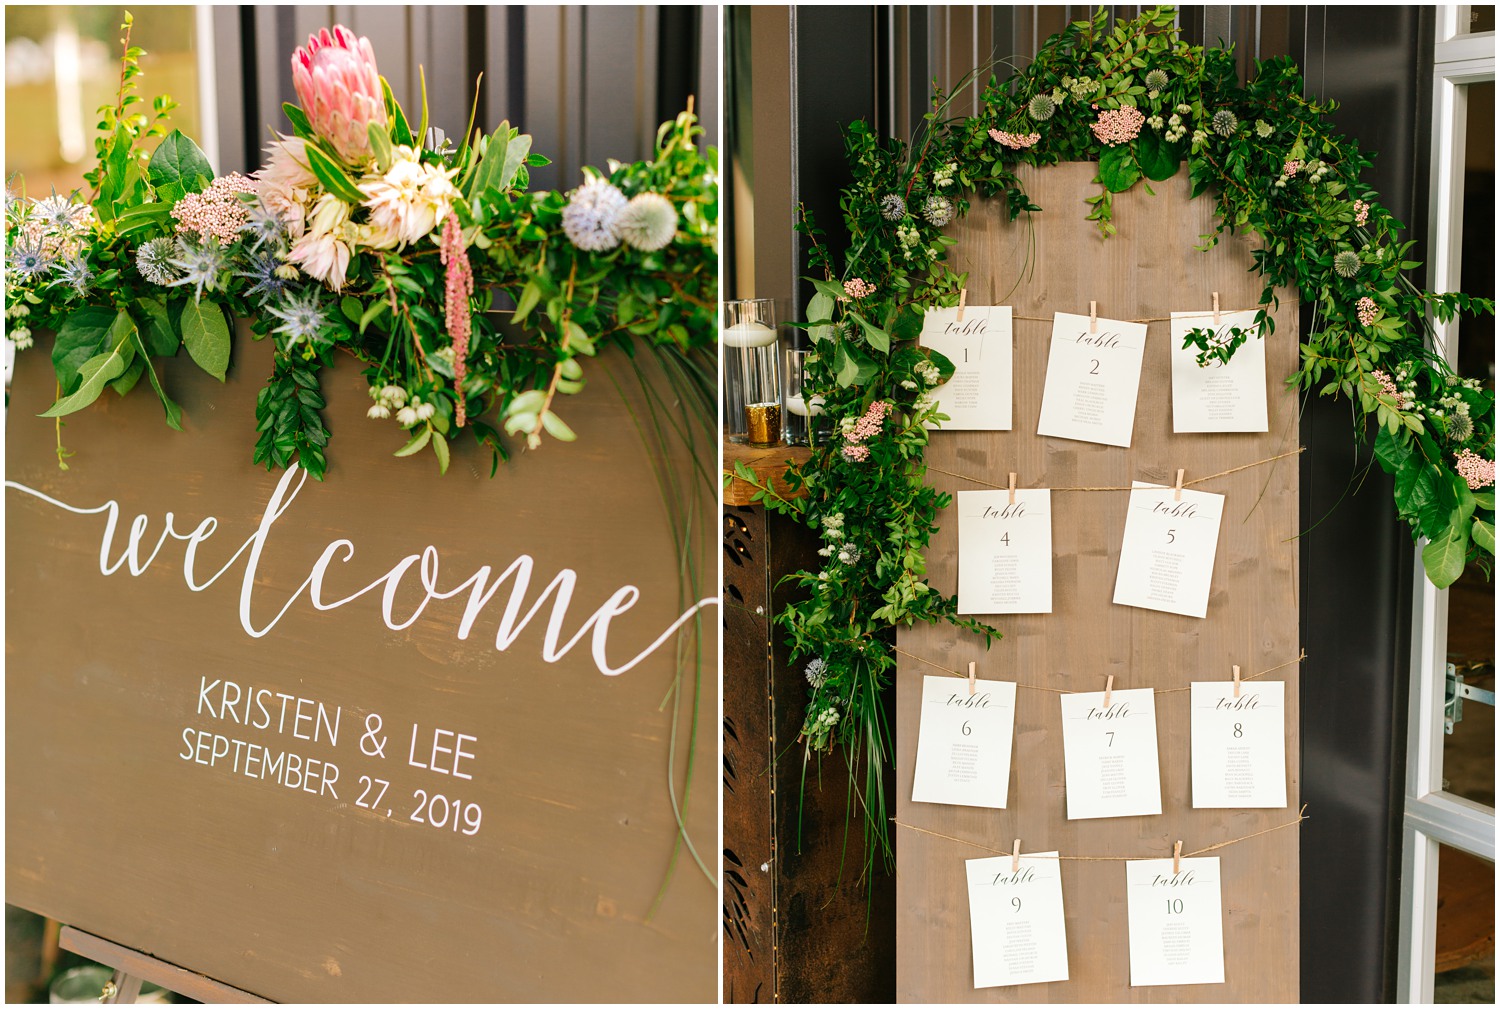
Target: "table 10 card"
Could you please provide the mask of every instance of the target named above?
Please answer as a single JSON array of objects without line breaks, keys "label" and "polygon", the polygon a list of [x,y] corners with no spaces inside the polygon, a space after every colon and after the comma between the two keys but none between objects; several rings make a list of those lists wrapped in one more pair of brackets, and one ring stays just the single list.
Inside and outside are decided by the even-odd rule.
[{"label": "table 10 card", "polygon": [[1016,490],[1013,504],[1007,491],[960,491],[957,495],[959,539],[958,613],[963,614],[1052,613],[1052,539],[1050,489]]},{"label": "table 10 card", "polygon": [[1193,807],[1198,808],[1285,808],[1287,804],[1284,682],[1243,683],[1236,699],[1232,680],[1191,683],[1191,754]]},{"label": "table 10 card", "polygon": [[1012,856],[966,860],[974,970],[974,988],[982,988],[1068,980],[1068,968],[1065,925],[1058,853],[1021,854],[1018,868],[1012,869]]},{"label": "table 10 card", "polygon": [[1099,318],[1092,328],[1088,317],[1056,312],[1037,434],[1123,447],[1131,443],[1147,329],[1144,324]]},{"label": "table 10 card", "polygon": [[1218,857],[1180,858],[1180,872],[1174,874],[1172,858],[1127,861],[1126,865],[1130,969],[1131,986],[1224,983],[1224,964],[1220,862]]},{"label": "table 10 card", "polygon": [[[1221,313],[1219,324],[1203,313],[1172,313],[1171,334],[1172,415],[1174,433],[1217,432],[1264,432],[1268,431],[1265,344],[1258,334],[1254,311]],[[1183,346],[1187,333],[1196,328],[1209,329],[1223,335],[1236,328],[1248,331],[1249,335],[1228,362],[1212,360],[1204,367],[1197,364],[1197,348]]]},{"label": "table 10 card", "polygon": [[975,692],[970,695],[968,680],[951,676],[924,676],[912,801],[995,808],[1006,807],[1011,764],[1015,714],[1016,683],[977,679]]},{"label": "table 10 card", "polygon": [[1067,819],[1081,819],[1158,814],[1162,813],[1154,691],[1150,688],[1114,690],[1106,707],[1103,691],[1061,695]]},{"label": "table 10 card", "polygon": [[1225,496],[1183,489],[1180,502],[1171,488],[1137,481],[1132,484],[1113,602],[1117,604],[1205,618]]},{"label": "table 10 card", "polygon": [[945,430],[1012,430],[1013,343],[1012,310],[1009,306],[966,306],[960,322],[957,308],[931,308],[924,314],[919,343],[944,355],[953,363],[955,370],[950,380],[934,390],[940,412],[950,418],[940,426]]}]

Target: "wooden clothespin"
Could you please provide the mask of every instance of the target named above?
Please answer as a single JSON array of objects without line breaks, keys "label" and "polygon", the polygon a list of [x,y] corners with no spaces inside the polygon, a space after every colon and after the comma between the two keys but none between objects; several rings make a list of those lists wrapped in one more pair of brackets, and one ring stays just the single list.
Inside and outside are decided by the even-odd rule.
[{"label": "wooden clothespin", "polygon": [[1097,334],[1097,303],[1094,301],[1090,301],[1090,335]]},{"label": "wooden clothespin", "polygon": [[1009,504],[1015,504],[1016,486],[1016,474],[1013,472],[1009,472],[1008,483]]},{"label": "wooden clothespin", "polygon": [[1180,866],[1182,843],[1180,839],[1174,843],[1173,859],[1174,867],[1173,872],[1174,876],[1180,874]]},{"label": "wooden clothespin", "polygon": [[1104,695],[1104,708],[1109,709],[1114,679],[1114,675],[1108,675]]},{"label": "wooden clothespin", "polygon": [[1236,699],[1240,697],[1241,683],[1241,667],[1238,665],[1233,665],[1233,695]]},{"label": "wooden clothespin", "polygon": [[962,288],[960,292],[960,297],[957,310],[956,321],[962,323],[964,318],[964,313],[966,302],[967,288]]},{"label": "wooden clothespin", "polygon": [[1216,326],[1220,325],[1221,321],[1220,304],[1220,299],[1219,292],[1214,291],[1212,296],[1213,304],[1213,319]]},{"label": "wooden clothespin", "polygon": [[1012,852],[1012,873],[1019,872],[1020,845],[1022,844],[1018,838],[1014,840]]},{"label": "wooden clothespin", "polygon": [[968,681],[969,695],[972,696],[976,693],[976,663],[972,661],[968,663]]},{"label": "wooden clothespin", "polygon": [[1184,469],[1178,469],[1176,473],[1176,478],[1174,488],[1174,501],[1181,501],[1181,496],[1183,487]]}]

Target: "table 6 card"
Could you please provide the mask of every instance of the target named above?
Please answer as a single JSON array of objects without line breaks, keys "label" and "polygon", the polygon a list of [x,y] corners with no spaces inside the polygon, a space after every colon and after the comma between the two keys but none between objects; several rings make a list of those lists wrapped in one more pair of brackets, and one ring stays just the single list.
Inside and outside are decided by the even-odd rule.
[{"label": "table 6 card", "polygon": [[979,679],[971,696],[967,680],[951,676],[924,676],[912,801],[995,808],[1006,807],[1011,764],[1015,714],[1016,683]]},{"label": "table 6 card", "polygon": [[[1264,432],[1268,431],[1265,343],[1258,335],[1254,311],[1221,313],[1219,323],[1214,323],[1212,315],[1199,312],[1171,313],[1171,356],[1173,429],[1175,433],[1218,432]],[[1231,329],[1247,330],[1250,334],[1228,362],[1213,360],[1201,368],[1197,362],[1197,348],[1183,346],[1187,333],[1194,329],[1210,329],[1225,337]]]},{"label": "table 6 card", "polygon": [[1103,691],[1067,694],[1061,697],[1067,819],[1081,819],[1158,814],[1162,813],[1154,691],[1150,688],[1114,690],[1106,707]]},{"label": "table 6 card", "polygon": [[1052,613],[1052,539],[1050,489],[1017,490],[1011,503],[1009,491],[958,491],[959,541],[958,613],[963,614]]},{"label": "table 6 card", "polygon": [[1068,980],[1068,961],[1058,853],[1021,854],[1016,869],[1010,856],[966,860],[974,970],[974,988],[982,988]]},{"label": "table 6 card", "polygon": [[950,380],[934,389],[939,412],[950,418],[940,426],[945,430],[1012,430],[1013,346],[1012,309],[1008,306],[965,306],[961,322],[958,308],[930,308],[924,315],[919,345],[938,351],[953,363],[955,370]]},{"label": "table 6 card", "polygon": [[1091,328],[1089,316],[1055,313],[1037,435],[1125,447],[1131,443],[1147,329],[1144,324],[1099,318]]},{"label": "table 6 card", "polygon": [[1137,481],[1132,483],[1114,598],[1116,604],[1205,618],[1224,502],[1224,495],[1187,490],[1181,491],[1181,500],[1176,500],[1174,489]]},{"label": "table 6 card", "polygon": [[1180,872],[1174,873],[1173,858],[1128,861],[1126,865],[1130,971],[1131,986],[1224,983],[1224,963],[1220,861],[1218,857],[1180,858]]},{"label": "table 6 card", "polygon": [[1191,743],[1192,799],[1194,808],[1283,808],[1287,807],[1284,682],[1241,683],[1239,697],[1234,696],[1234,682],[1212,681],[1191,683]]}]

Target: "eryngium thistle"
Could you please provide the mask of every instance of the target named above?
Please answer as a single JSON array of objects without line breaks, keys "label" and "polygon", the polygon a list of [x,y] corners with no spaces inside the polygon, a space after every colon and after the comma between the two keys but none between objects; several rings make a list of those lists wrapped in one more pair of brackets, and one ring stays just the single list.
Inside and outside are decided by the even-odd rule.
[{"label": "eryngium thistle", "polygon": [[1050,96],[1039,94],[1030,99],[1027,106],[1029,115],[1036,121],[1045,121],[1051,118],[1055,111],[1056,107]]},{"label": "eryngium thistle", "polygon": [[1211,125],[1215,133],[1223,137],[1232,136],[1238,129],[1238,117],[1231,111],[1224,108],[1214,113],[1211,121]]},{"label": "eryngium thistle", "polygon": [[8,251],[6,266],[7,271],[24,282],[35,279],[47,271],[52,264],[54,258],[47,256],[40,233],[29,237],[23,231],[18,235]]},{"label": "eryngium thistle", "polygon": [[1466,413],[1456,412],[1449,417],[1446,432],[1446,436],[1449,442],[1456,444],[1467,441],[1474,434],[1474,427],[1471,417]]},{"label": "eryngium thistle", "polygon": [[241,277],[253,281],[253,285],[245,291],[246,295],[259,295],[263,300],[280,294],[288,285],[288,281],[278,275],[279,261],[271,253],[257,253],[250,256],[247,263],[247,269],[237,274]]},{"label": "eryngium thistle", "polygon": [[563,229],[570,242],[580,249],[597,252],[607,251],[617,246],[620,240],[615,230],[616,219],[627,204],[626,198],[620,190],[602,178],[594,177],[574,192],[562,216]]},{"label": "eryngium thistle", "polygon": [[195,289],[195,301],[200,300],[203,293],[218,290],[221,286],[221,275],[227,267],[227,257],[217,239],[211,237],[199,243],[179,235],[176,256],[168,260],[182,275],[167,286],[181,286],[192,285]]},{"label": "eryngium thistle", "polygon": [[1333,269],[1338,276],[1345,279],[1350,279],[1356,276],[1361,264],[1359,255],[1351,250],[1342,250],[1336,254],[1333,260]]},{"label": "eryngium thistle", "polygon": [[138,272],[151,283],[164,286],[172,284],[178,277],[178,271],[172,266],[171,259],[176,253],[176,242],[170,237],[160,237],[144,242],[137,252],[135,263]]},{"label": "eryngium thistle", "polygon": [[319,342],[321,331],[325,321],[324,310],[317,287],[309,284],[301,291],[288,295],[277,304],[267,306],[266,311],[281,322],[272,332],[284,335],[288,347],[304,342],[312,344]]},{"label": "eryngium thistle", "polygon": [[931,195],[924,202],[922,212],[927,221],[935,227],[943,227],[952,221],[955,212],[953,206],[946,198],[939,195]]},{"label": "eryngium thistle", "polygon": [[879,209],[882,217],[888,221],[898,221],[906,216],[906,203],[902,196],[896,193],[888,193],[883,196],[879,203]]},{"label": "eryngium thistle", "polygon": [[639,250],[649,252],[660,250],[670,244],[677,232],[678,214],[670,200],[656,193],[641,193],[631,199],[619,213],[615,221],[615,232],[625,243]]},{"label": "eryngium thistle", "polygon": [[65,284],[72,287],[78,295],[82,296],[93,273],[84,254],[79,252],[66,259],[56,262],[52,268],[57,277],[52,284]]},{"label": "eryngium thistle", "polygon": [[249,240],[253,250],[258,251],[267,243],[279,243],[287,234],[287,229],[279,216],[257,199],[248,209],[248,219],[241,229]]},{"label": "eryngium thistle", "polygon": [[54,192],[51,196],[34,202],[32,217],[43,222],[51,234],[66,236],[83,227],[88,221],[92,213],[91,207],[87,204],[74,204],[69,197],[61,196]]},{"label": "eryngium thistle", "polygon": [[1144,81],[1148,89],[1159,90],[1166,87],[1169,82],[1169,78],[1166,72],[1159,69],[1153,69],[1146,74]]},{"label": "eryngium thistle", "polygon": [[826,682],[828,674],[827,663],[821,657],[812,659],[805,668],[805,675],[808,682],[815,690],[819,688]]}]

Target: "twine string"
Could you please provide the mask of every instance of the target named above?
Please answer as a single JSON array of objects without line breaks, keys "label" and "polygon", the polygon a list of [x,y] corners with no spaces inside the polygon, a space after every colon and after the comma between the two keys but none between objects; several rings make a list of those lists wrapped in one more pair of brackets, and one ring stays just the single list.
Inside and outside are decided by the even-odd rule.
[{"label": "twine string", "polygon": [[[1203,318],[1213,318],[1214,313],[1210,311],[1198,313],[1181,313],[1175,317],[1151,317],[1138,319],[1118,320],[1107,320],[1147,325],[1155,323],[1178,321]],[[1048,323],[1055,323],[1055,317],[1031,317],[1013,314],[1012,319],[1016,321],[1026,321]],[[1250,309],[1233,310],[1229,309],[1220,309],[1220,315],[1233,314],[1240,311],[1250,311]]]},{"label": "twine string", "polygon": [[[1307,657],[1304,649],[1293,659],[1255,673],[1241,676],[1242,681],[1259,678],[1300,663]],[[958,671],[911,652],[893,646],[893,650],[899,654],[927,664],[950,674],[967,679],[967,673]],[[1098,691],[1087,691],[1067,690],[1031,684],[1018,683],[1017,688],[1038,690],[1061,694],[1071,694]],[[1163,694],[1190,690],[1192,686],[1171,688],[1155,689],[1155,693]]]},{"label": "twine string", "polygon": [[[1298,455],[1306,451],[1306,447],[1300,446],[1297,449],[1205,476],[1182,482],[1184,487],[1189,487]],[[930,472],[934,472],[964,480],[997,490],[1008,490],[1008,485],[1000,485],[978,478],[940,468],[929,464],[927,468]],[[1141,489],[1128,486],[1106,487],[1079,486],[1081,487],[1053,487],[1048,489],[1053,492],[1085,492],[1130,491]]]}]

